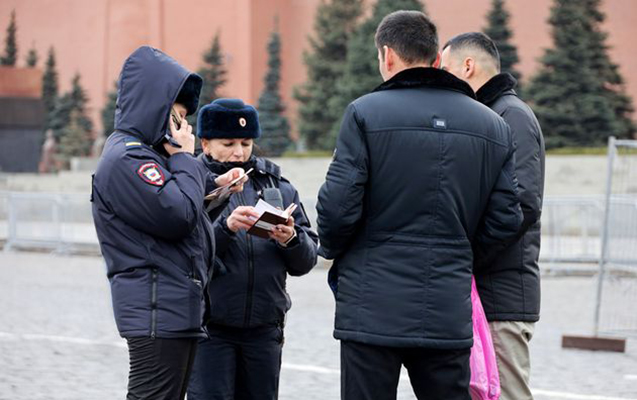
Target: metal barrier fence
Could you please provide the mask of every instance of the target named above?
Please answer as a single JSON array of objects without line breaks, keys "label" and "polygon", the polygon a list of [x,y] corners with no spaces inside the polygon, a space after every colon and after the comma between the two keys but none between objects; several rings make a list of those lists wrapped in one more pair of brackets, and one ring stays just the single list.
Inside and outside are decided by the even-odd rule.
[{"label": "metal barrier fence", "polygon": [[[90,203],[87,194],[66,194],[18,192],[0,192],[0,240],[6,240],[5,248],[29,248],[48,249],[60,252],[67,252],[86,249],[98,251],[97,237],[93,226]],[[542,220],[542,239],[540,262],[562,270],[581,269],[581,264],[599,264],[601,252],[601,235],[604,213],[604,195],[575,197],[563,196],[546,197],[544,201]],[[611,255],[617,255],[619,251],[625,251],[637,234],[629,235],[631,224],[637,224],[637,199],[613,196],[612,203],[620,212],[612,214],[614,230],[623,232],[623,238],[616,235],[610,243]]]},{"label": "metal barrier fence", "polygon": [[540,257],[540,262],[554,265],[563,264],[562,268],[572,268],[574,264],[595,264],[599,262],[601,251],[601,229],[603,217],[604,203],[604,196],[589,196],[571,197],[561,196],[559,197],[546,197],[543,204],[542,219],[542,237]]},{"label": "metal barrier fence", "polygon": [[[601,196],[563,197],[546,197],[543,205],[542,226],[542,238],[540,258],[540,262],[555,265],[561,264],[563,269],[577,269],[579,264],[588,264],[592,267],[598,268],[601,260],[603,231],[606,199]],[[609,250],[605,261],[617,264],[637,265],[637,254],[635,246],[637,246],[637,196],[628,196],[614,195],[608,199],[612,212],[609,216],[609,224],[612,228],[612,237],[609,243]]]},{"label": "metal barrier fence", "polygon": [[599,262],[598,285],[595,312],[595,335],[603,334],[619,334],[625,336],[637,336],[637,314],[634,307],[637,301],[637,140],[617,140],[611,136],[608,146],[608,155],[607,186],[605,198],[604,217],[602,225],[601,257]]},{"label": "metal barrier fence", "polygon": [[92,219],[91,208],[88,195],[80,194],[62,194],[18,192],[2,192],[0,196],[0,238],[4,236],[6,240],[5,249],[22,248],[53,250],[59,252],[84,251],[98,251],[98,245],[97,238]]}]

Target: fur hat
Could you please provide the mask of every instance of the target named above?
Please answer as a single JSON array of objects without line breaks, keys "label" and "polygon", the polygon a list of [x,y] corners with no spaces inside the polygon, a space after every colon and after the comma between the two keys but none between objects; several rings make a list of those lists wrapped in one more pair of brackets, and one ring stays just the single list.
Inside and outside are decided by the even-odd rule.
[{"label": "fur hat", "polygon": [[261,133],[256,109],[252,106],[245,104],[242,100],[238,99],[220,98],[201,108],[198,115],[197,124],[197,134],[199,138],[209,139],[228,138],[255,139],[260,137]]}]

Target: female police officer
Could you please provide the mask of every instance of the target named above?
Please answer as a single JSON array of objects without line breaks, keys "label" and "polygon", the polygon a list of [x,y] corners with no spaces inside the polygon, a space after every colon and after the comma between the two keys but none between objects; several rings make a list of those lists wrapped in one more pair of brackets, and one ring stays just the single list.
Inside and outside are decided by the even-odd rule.
[{"label": "female police officer", "polygon": [[[253,140],[261,135],[256,109],[237,99],[219,99],[200,109],[197,128],[204,152],[198,159],[214,173],[221,174],[235,167],[254,170],[242,193],[233,195],[228,206],[214,225],[218,265],[220,276],[212,280],[209,288],[210,308],[209,339],[200,341],[188,393],[188,400],[217,399],[231,400],[238,399],[277,399],[285,314],[292,304],[285,288],[287,275],[300,276],[310,271],[316,263],[317,236],[313,231],[300,203],[298,193],[289,181],[282,177],[280,168],[271,161],[253,155]],[[274,227],[268,240],[247,233],[256,216],[253,207],[264,192],[280,191],[283,207],[295,202],[298,206],[287,224]]]}]

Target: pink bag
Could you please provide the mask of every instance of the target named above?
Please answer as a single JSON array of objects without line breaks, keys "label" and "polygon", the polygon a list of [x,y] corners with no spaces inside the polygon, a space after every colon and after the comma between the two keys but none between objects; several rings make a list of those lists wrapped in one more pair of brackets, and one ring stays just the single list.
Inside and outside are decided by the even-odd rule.
[{"label": "pink bag", "polygon": [[500,396],[500,382],[495,352],[489,327],[477,290],[474,277],[472,281],[471,298],[473,310],[472,315],[474,344],[471,350],[470,363],[471,372],[470,389],[470,393],[473,400],[497,400]]}]

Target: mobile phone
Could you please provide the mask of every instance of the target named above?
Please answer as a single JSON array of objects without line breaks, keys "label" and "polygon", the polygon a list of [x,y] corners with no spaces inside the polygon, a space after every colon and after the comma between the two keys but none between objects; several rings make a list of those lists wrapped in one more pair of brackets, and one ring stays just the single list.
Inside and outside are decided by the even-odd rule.
[{"label": "mobile phone", "polygon": [[254,168],[250,168],[249,170],[239,177],[234,179],[228,186],[229,187],[233,187],[237,185],[242,181],[244,177],[248,176],[252,171],[253,173]]},{"label": "mobile phone", "polygon": [[[174,107],[171,107],[170,117],[172,120],[174,124],[176,129],[179,130],[181,127],[182,119],[181,117],[175,109]],[[182,146],[174,140],[174,139],[171,134],[169,128],[169,130],[164,136],[164,137],[168,143],[172,146],[177,148],[181,148]]]},{"label": "mobile phone", "polygon": [[170,115],[177,130],[181,129],[182,118],[181,117],[175,109],[174,107],[171,107],[171,110]]}]

